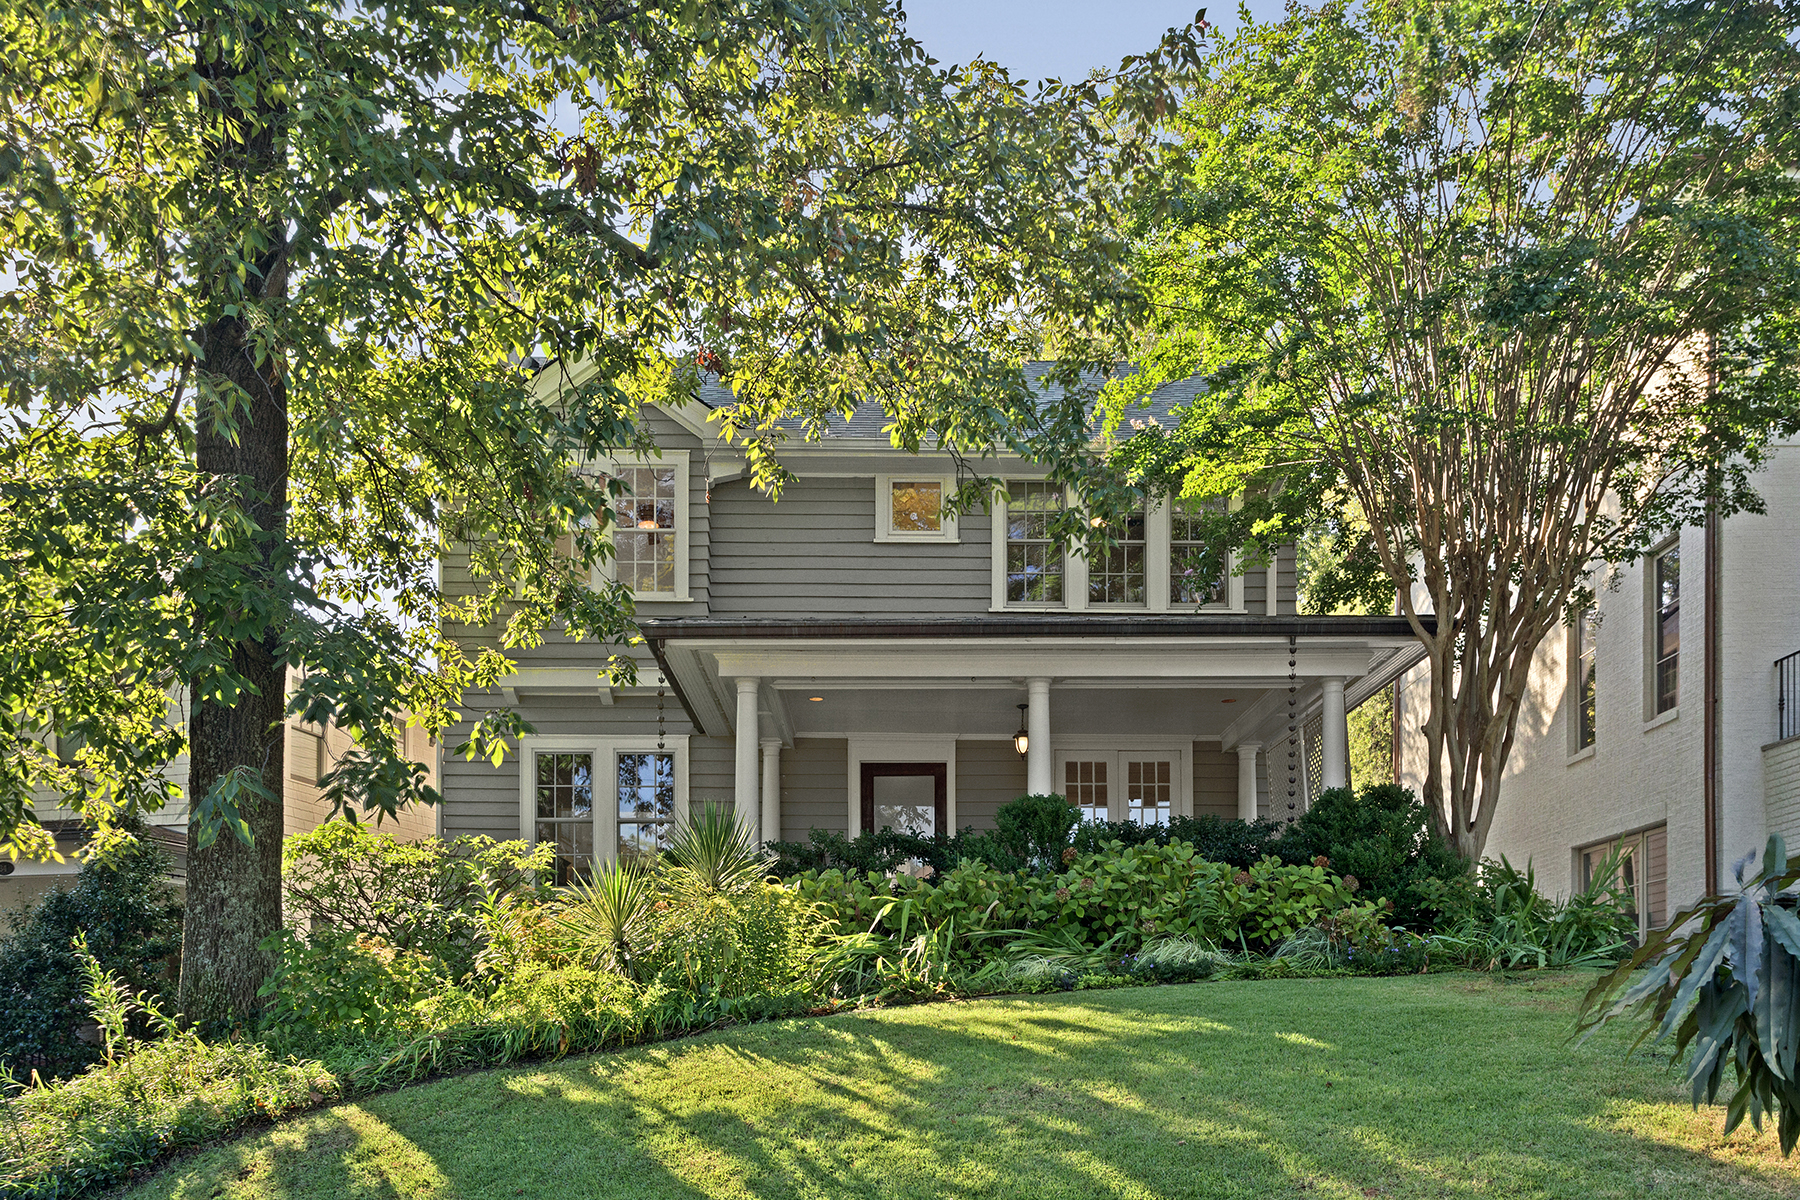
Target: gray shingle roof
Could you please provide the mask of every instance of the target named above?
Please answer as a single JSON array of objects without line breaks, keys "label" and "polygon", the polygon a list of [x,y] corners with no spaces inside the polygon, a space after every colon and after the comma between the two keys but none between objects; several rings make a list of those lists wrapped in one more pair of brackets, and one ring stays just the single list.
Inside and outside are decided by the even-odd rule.
[{"label": "gray shingle roof", "polygon": [[[1152,420],[1165,425],[1174,424],[1176,410],[1190,404],[1204,389],[1204,380],[1198,375],[1167,384],[1156,390],[1146,404],[1130,411],[1127,420],[1147,421]],[[826,438],[886,438],[887,416],[879,402],[869,401],[858,405],[848,418],[834,414],[826,420]],[[714,376],[703,377],[697,399],[710,410],[732,403],[732,392]],[[1026,363],[1026,374],[1035,384],[1047,373],[1051,364],[1044,362]],[[778,426],[797,438],[804,427],[799,420],[778,421]],[[1041,401],[1047,405],[1054,394],[1046,389]]]}]

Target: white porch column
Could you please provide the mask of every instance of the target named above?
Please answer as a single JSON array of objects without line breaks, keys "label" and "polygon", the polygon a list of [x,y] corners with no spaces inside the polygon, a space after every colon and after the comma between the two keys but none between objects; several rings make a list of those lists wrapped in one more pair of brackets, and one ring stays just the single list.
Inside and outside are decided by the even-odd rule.
[{"label": "white porch column", "polygon": [[1050,680],[1046,678],[1027,679],[1028,706],[1026,726],[1029,740],[1027,756],[1027,793],[1035,795],[1051,794],[1054,790],[1053,767],[1049,707]]},{"label": "white porch column", "polygon": [[1256,820],[1258,812],[1257,777],[1257,758],[1262,746],[1256,742],[1239,742],[1236,747],[1238,758],[1238,818],[1249,823]]},{"label": "white porch column", "polygon": [[781,840],[780,752],[782,744],[780,738],[765,738],[760,742],[762,755],[761,810],[761,839],[765,844]]},{"label": "white porch column", "polygon": [[1340,678],[1323,679],[1322,744],[1323,769],[1322,782],[1324,788],[1347,787],[1349,783],[1347,714],[1345,705],[1344,680]]},{"label": "white porch column", "polygon": [[736,680],[737,694],[737,715],[735,733],[734,807],[737,819],[755,829],[759,828],[758,768],[759,718],[759,679],[751,677],[741,677]]}]

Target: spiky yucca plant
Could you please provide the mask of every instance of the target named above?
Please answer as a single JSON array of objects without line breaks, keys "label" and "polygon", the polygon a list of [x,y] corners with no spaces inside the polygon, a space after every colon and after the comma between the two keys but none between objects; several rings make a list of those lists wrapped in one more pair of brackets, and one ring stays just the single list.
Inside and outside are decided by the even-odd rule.
[{"label": "spiky yucca plant", "polygon": [[1725,1131],[1728,1135],[1748,1116],[1759,1131],[1765,1114],[1776,1115],[1781,1152],[1789,1155],[1800,1136],[1800,921],[1795,914],[1800,867],[1789,861],[1782,836],[1770,836],[1758,873],[1745,879],[1754,855],[1748,855],[1734,866],[1737,893],[1708,896],[1677,915],[1616,969],[1601,977],[1584,999],[1578,1028],[1586,1034],[1620,1017],[1638,1017],[1649,1024],[1632,1046],[1674,1038],[1673,1059],[1690,1054],[1685,1068],[1694,1104],[1717,1102],[1727,1063],[1733,1067],[1737,1086],[1728,1099]]},{"label": "spiky yucca plant", "polygon": [[591,956],[595,966],[635,977],[634,958],[653,934],[655,909],[658,899],[653,872],[630,864],[615,863],[597,869],[590,884],[574,883],[568,890],[568,899],[556,918],[559,926],[571,935],[582,952]]},{"label": "spiky yucca plant", "polygon": [[739,820],[731,807],[708,802],[675,830],[661,868],[669,886],[675,891],[696,894],[732,894],[747,891],[768,879],[774,859],[759,847],[758,835],[748,822]]}]

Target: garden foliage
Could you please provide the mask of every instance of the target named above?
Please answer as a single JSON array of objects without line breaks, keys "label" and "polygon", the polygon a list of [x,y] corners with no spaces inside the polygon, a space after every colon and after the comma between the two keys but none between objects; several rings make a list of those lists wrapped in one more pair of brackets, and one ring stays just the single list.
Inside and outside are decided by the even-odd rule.
[{"label": "garden foliage", "polygon": [[361,823],[335,820],[285,842],[283,853],[287,912],[315,928],[326,926],[345,935],[378,940],[400,951],[414,952],[441,962],[451,978],[460,978],[473,968],[475,953],[483,941],[479,917],[484,900],[520,895],[542,902],[551,894],[543,879],[555,848],[473,837],[403,841]]},{"label": "garden foliage", "polygon": [[169,861],[154,844],[137,837],[84,864],[71,887],[48,893],[30,908],[13,916],[11,933],[0,943],[0,1065],[26,1077],[34,1070],[46,1078],[68,1075],[99,1059],[99,1051],[77,1034],[90,1023],[82,1005],[83,977],[71,941],[79,933],[100,963],[126,980],[134,991],[161,992],[172,980],[168,968],[180,949],[181,909],[166,881]]},{"label": "garden foliage", "polygon": [[[733,1020],[943,997],[1225,979],[1417,972],[1446,959],[1489,968],[1596,962],[1623,950],[1630,901],[1607,882],[1560,905],[1536,895],[1533,876],[1500,864],[1473,883],[1461,874],[1428,896],[1457,911],[1455,933],[1424,936],[1395,924],[1393,904],[1323,855],[1295,863],[1267,853],[1244,865],[1212,860],[1194,844],[1165,835],[1088,846],[1099,826],[1072,830],[1060,798],[1026,798],[1011,809],[996,835],[941,840],[1005,855],[1002,866],[970,853],[940,872],[904,859],[889,870],[812,870],[772,883],[772,860],[727,808],[707,806],[679,829],[671,849],[655,863],[601,868],[588,884],[553,892],[528,879],[536,864],[519,844],[398,844],[366,830],[330,828],[296,842],[294,873],[310,903],[294,907],[295,925],[272,944],[280,963],[266,988],[264,1025],[236,1041],[202,1042],[157,1015],[155,1004],[90,961],[85,986],[106,1061],[65,1083],[27,1089],[5,1103],[16,1144],[35,1148],[5,1163],[0,1188],[60,1196],[101,1187],[163,1153],[260,1115],[410,1082],[441,1072],[628,1045]],[[1374,821],[1379,844],[1398,842],[1391,810]],[[412,904],[396,903],[374,884],[387,873]],[[1240,847],[1264,831],[1243,825],[1224,840]]]}]

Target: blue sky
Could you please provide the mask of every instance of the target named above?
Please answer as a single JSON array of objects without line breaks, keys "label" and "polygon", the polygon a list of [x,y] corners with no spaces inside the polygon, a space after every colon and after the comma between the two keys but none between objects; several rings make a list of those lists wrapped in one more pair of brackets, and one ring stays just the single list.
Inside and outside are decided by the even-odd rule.
[{"label": "blue sky", "polygon": [[[1200,4],[1195,0],[905,0],[909,30],[933,56],[947,63],[962,63],[980,54],[1030,79],[1083,77],[1095,67],[1113,67],[1125,56],[1152,48],[1168,28],[1191,20]],[[1227,33],[1237,26],[1236,0],[1222,3],[1207,3],[1208,19]],[[1286,8],[1282,0],[1252,0],[1248,7],[1258,20],[1277,19]]]}]

